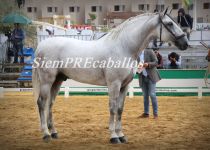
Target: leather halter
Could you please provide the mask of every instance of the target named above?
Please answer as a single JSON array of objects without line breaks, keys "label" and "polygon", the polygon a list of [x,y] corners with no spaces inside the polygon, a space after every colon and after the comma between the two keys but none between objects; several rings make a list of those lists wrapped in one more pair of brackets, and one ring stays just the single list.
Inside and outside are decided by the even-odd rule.
[{"label": "leather halter", "polygon": [[[171,29],[163,22],[162,17],[159,13],[159,19],[161,24],[160,25],[160,42],[162,42],[162,27],[163,29],[162,25],[163,26],[168,30],[166,31],[170,32],[173,37],[176,41],[180,39],[186,35],[184,33],[180,35],[179,36],[175,35],[175,33],[171,31]],[[167,13],[166,15],[170,18],[175,22]]]}]

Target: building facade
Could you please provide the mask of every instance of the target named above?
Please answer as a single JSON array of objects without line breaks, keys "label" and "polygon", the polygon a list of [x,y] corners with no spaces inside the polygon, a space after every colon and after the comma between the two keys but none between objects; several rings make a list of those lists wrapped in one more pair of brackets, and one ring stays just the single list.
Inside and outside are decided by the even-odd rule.
[{"label": "building facade", "polygon": [[[177,16],[177,12],[179,8],[183,7],[183,0],[43,0],[26,0],[25,5],[22,9],[27,15],[29,17],[34,20],[43,21],[51,23],[55,23],[55,19],[57,24],[64,25],[68,19],[71,21],[71,24],[85,24],[104,25],[108,23],[107,17],[107,13],[112,12],[137,12],[141,13],[148,12],[153,12],[155,8],[162,12],[167,6],[173,9],[171,14],[174,18]],[[201,23],[210,23],[210,0],[193,0],[193,3],[186,12],[192,16],[196,22]],[[115,19],[112,23],[117,24],[122,22],[122,19]]]}]

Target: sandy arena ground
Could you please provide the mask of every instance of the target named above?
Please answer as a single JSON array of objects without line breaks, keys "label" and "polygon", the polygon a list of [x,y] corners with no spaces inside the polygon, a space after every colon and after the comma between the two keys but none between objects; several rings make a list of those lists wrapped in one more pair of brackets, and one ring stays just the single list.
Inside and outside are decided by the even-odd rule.
[{"label": "sandy arena ground", "polygon": [[108,96],[73,96],[66,99],[62,96],[58,97],[53,109],[55,121],[55,124],[59,133],[59,139],[50,141],[49,143],[44,143],[42,140],[42,135],[40,131],[38,113],[31,93],[5,93],[4,98],[0,98],[0,150],[36,150],[40,149],[51,150],[82,150],[80,149],[89,150],[95,149],[98,150],[123,150],[127,149],[131,150],[136,149],[140,150],[155,149],[210,149],[210,97],[205,97],[201,100],[198,100],[197,97],[158,97],[159,103],[159,120],[154,120],[152,116],[148,119],[139,119],[138,116],[143,112],[143,97],[136,97],[132,99],[127,98],[123,115],[123,130],[129,141],[127,144],[113,145],[109,144],[109,137],[108,122],[109,118],[108,103]]}]

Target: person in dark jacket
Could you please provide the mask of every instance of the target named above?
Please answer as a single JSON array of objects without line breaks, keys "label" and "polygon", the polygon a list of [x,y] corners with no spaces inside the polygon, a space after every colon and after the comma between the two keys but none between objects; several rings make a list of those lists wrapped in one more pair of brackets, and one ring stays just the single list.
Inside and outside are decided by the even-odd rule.
[{"label": "person in dark jacket", "polygon": [[156,69],[163,69],[163,58],[161,54],[159,52],[159,48],[153,48],[154,53],[155,53],[158,60],[158,63],[156,67],[158,68]]},{"label": "person in dark jacket", "polygon": [[210,61],[210,49],[209,47],[208,54],[206,57],[206,61],[207,59],[209,63]]},{"label": "person in dark jacket", "polygon": [[23,41],[25,37],[23,30],[20,28],[20,24],[16,23],[14,24],[15,28],[12,32],[11,39],[13,41],[14,55],[14,63],[18,63],[18,53],[22,54],[21,55],[20,63],[24,63],[23,47]]},{"label": "person in dark jacket", "polygon": [[166,68],[171,69],[180,69],[181,67],[181,56],[178,54],[174,52],[171,52],[168,56],[168,60],[167,65],[168,67]]},{"label": "person in dark jacket", "polygon": [[178,11],[178,14],[177,21],[181,28],[182,28],[183,32],[185,32],[187,35],[188,41],[190,37],[191,28],[192,30],[193,21],[192,17],[188,14],[186,14],[184,9],[182,8],[181,7]]}]

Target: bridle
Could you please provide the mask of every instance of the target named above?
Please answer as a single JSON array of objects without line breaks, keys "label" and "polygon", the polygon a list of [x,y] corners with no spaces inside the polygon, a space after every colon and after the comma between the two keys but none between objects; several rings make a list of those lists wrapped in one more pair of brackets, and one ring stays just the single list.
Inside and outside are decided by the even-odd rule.
[{"label": "bridle", "polygon": [[[162,31],[163,25],[167,30],[167,31],[171,33],[171,34],[175,40],[176,41],[180,39],[186,35],[184,33],[178,36],[173,33],[175,32],[172,32],[170,28],[163,22],[162,17],[159,13],[159,19],[161,24],[160,25],[160,42],[162,42]],[[172,18],[167,14],[163,15],[165,16],[166,15],[175,22],[173,19],[174,18]]]}]

